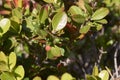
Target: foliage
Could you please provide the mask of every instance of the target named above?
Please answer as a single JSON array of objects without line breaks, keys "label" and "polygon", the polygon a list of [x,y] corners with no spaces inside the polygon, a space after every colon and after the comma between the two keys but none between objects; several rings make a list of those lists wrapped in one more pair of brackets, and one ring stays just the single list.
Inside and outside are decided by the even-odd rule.
[{"label": "foliage", "polygon": [[[118,0],[77,0],[79,1],[73,0],[16,0],[1,0],[0,7],[0,52],[0,76],[1,80],[8,80],[8,78],[11,80],[50,80],[77,80],[81,79],[94,80],[109,80],[110,78],[111,70],[114,70],[114,64],[113,60],[116,58],[113,58],[115,52],[119,53],[120,37],[120,20],[119,22],[120,16],[120,1]],[[109,67],[109,70],[105,70],[105,66]],[[96,64],[100,67],[94,66]],[[118,58],[117,60],[119,60],[119,56]]]}]

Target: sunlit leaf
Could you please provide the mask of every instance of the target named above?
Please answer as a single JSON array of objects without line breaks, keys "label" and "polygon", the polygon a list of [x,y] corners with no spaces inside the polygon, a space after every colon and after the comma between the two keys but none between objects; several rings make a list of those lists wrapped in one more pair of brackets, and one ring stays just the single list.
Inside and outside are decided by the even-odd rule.
[{"label": "sunlit leaf", "polygon": [[16,63],[16,54],[13,52],[11,52],[9,56],[9,65],[11,70],[15,67]]},{"label": "sunlit leaf", "polygon": [[42,80],[41,77],[37,76],[32,79],[34,80]]},{"label": "sunlit leaf", "polygon": [[14,75],[8,72],[4,72],[0,75],[0,79],[3,80],[16,80],[14,76],[12,76]]},{"label": "sunlit leaf", "polygon": [[53,27],[52,33],[54,33],[64,28],[67,22],[67,14],[64,12],[59,12],[53,17],[52,22],[52,29]]},{"label": "sunlit leaf", "polygon": [[49,75],[51,76],[48,76],[47,80],[59,80],[59,78],[53,75]]},{"label": "sunlit leaf", "polygon": [[0,21],[0,26],[2,30],[2,33],[0,33],[0,37],[1,36],[9,30],[11,23],[9,19],[5,18]]},{"label": "sunlit leaf", "polygon": [[14,70],[16,71],[14,71],[16,75],[16,79],[18,80],[22,80],[25,74],[25,73],[24,69],[22,65],[20,65]]},{"label": "sunlit leaf", "polygon": [[8,60],[7,62],[7,56],[2,52],[0,52],[0,62],[3,62],[7,64]]},{"label": "sunlit leaf", "polygon": [[102,79],[100,80],[109,80],[109,74],[106,70],[102,70],[99,74],[98,76]]},{"label": "sunlit leaf", "polygon": [[72,75],[68,73],[64,73],[61,78],[61,80],[75,80],[72,76]]},{"label": "sunlit leaf", "polygon": [[97,76],[98,76],[98,67],[95,65],[93,68],[92,75]]},{"label": "sunlit leaf", "polygon": [[96,10],[92,16],[91,20],[99,20],[103,18],[107,15],[108,15],[109,11],[107,8],[101,8],[97,10]]}]

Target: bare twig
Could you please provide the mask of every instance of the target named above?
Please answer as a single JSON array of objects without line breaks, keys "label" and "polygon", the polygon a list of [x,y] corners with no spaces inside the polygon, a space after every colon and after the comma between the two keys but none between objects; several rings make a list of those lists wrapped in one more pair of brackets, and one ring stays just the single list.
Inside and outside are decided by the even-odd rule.
[{"label": "bare twig", "polygon": [[117,65],[118,67],[117,62],[117,57],[119,46],[119,44],[118,44],[115,51],[114,56],[114,64],[116,77],[118,77],[118,70]]}]

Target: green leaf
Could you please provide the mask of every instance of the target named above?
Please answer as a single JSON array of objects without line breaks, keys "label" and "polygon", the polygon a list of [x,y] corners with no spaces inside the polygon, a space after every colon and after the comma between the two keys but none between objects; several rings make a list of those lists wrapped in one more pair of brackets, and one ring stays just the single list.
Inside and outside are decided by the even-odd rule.
[{"label": "green leaf", "polygon": [[8,65],[3,62],[0,61],[0,73],[4,71],[9,71]]},{"label": "green leaf", "polygon": [[53,46],[55,47],[51,47],[51,48],[47,53],[47,58],[52,59],[56,59],[57,57],[64,56],[64,49],[57,46]]},{"label": "green leaf", "polygon": [[11,32],[17,34],[15,33],[20,33],[22,29],[22,26],[18,23],[14,21],[11,21],[11,26],[10,30]]},{"label": "green leaf", "polygon": [[16,75],[16,79],[18,80],[22,80],[24,76],[25,72],[23,67],[24,66],[20,65],[14,70],[16,71],[14,71]]},{"label": "green leaf", "polygon": [[64,73],[61,78],[61,80],[75,80],[72,76],[72,75],[68,73]]},{"label": "green leaf", "polygon": [[12,16],[16,16],[17,18],[22,19],[23,15],[22,17],[22,9],[18,7],[18,8],[13,9],[12,12]]},{"label": "green leaf", "polygon": [[16,80],[15,78],[11,73],[7,72],[4,72],[0,75],[0,79],[3,80]]},{"label": "green leaf", "polygon": [[1,36],[6,33],[9,29],[11,24],[10,20],[6,18],[2,19],[0,22],[0,26],[2,30],[2,33],[0,33],[0,37]]},{"label": "green leaf", "polygon": [[42,80],[41,77],[37,76],[32,79],[34,80]]},{"label": "green leaf", "polygon": [[42,0],[45,1],[47,3],[56,3],[57,0]]},{"label": "green leaf", "polygon": [[99,20],[94,21],[102,24],[107,24],[108,23],[106,19],[103,19]]},{"label": "green leaf", "polygon": [[9,65],[11,71],[15,66],[16,64],[16,54],[13,52],[11,52],[9,56]]},{"label": "green leaf", "polygon": [[97,24],[96,27],[97,31],[101,30],[103,28],[102,24]]},{"label": "green leaf", "polygon": [[55,15],[52,20],[52,29],[53,27],[52,33],[54,33],[64,28],[67,22],[67,14],[64,12],[59,12],[56,14]]},{"label": "green leaf", "polygon": [[59,80],[59,78],[53,75],[49,75],[51,76],[48,76],[47,80]]},{"label": "green leaf", "polygon": [[18,0],[18,7],[22,8],[22,0]]},{"label": "green leaf", "polygon": [[109,74],[106,70],[102,70],[99,74],[98,76],[102,79],[100,80],[109,80]]},{"label": "green leaf", "polygon": [[85,17],[81,15],[73,15],[72,17],[73,21],[74,21],[78,23],[84,23],[85,19]]},{"label": "green leaf", "polygon": [[86,75],[87,80],[98,80],[95,76],[91,75]]},{"label": "green leaf", "polygon": [[94,76],[98,76],[98,67],[95,65],[93,69],[92,74]]},{"label": "green leaf", "polygon": [[40,11],[40,16],[39,14],[40,22],[40,23],[44,24],[46,19],[48,18],[48,14],[49,14],[48,10],[48,6],[43,6]]},{"label": "green leaf", "polygon": [[107,14],[108,16],[109,10],[106,8],[101,8],[97,10],[96,10],[92,16],[91,20],[98,20],[103,19]]},{"label": "green leaf", "polygon": [[82,9],[76,6],[71,6],[69,10],[67,11],[72,15],[70,16],[77,15],[82,15],[83,17],[84,13],[82,10],[80,10]]},{"label": "green leaf", "polygon": [[4,62],[6,65],[8,61],[7,60],[7,56],[2,52],[0,52],[0,62]]},{"label": "green leaf", "polygon": [[84,25],[86,26],[82,26],[80,29],[80,33],[85,34],[89,31],[91,26],[89,25]]}]

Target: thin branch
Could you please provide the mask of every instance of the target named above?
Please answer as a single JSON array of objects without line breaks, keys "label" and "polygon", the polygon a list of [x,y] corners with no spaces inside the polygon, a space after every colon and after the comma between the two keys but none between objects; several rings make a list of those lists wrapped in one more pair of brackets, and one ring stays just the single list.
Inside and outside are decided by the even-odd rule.
[{"label": "thin branch", "polygon": [[114,64],[116,77],[118,77],[118,70],[117,65],[118,67],[117,62],[117,58],[119,45],[116,47],[116,49],[114,55]]}]

